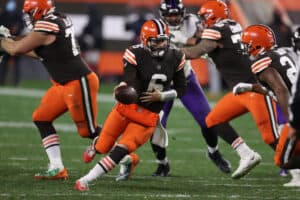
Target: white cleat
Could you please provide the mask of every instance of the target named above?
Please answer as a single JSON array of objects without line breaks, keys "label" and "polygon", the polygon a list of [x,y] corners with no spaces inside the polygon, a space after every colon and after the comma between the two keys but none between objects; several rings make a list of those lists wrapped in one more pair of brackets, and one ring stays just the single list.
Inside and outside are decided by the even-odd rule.
[{"label": "white cleat", "polygon": [[285,187],[300,187],[300,179],[295,179],[294,178],[289,182],[282,185]]},{"label": "white cleat", "polygon": [[247,157],[243,158],[242,157],[239,163],[239,166],[231,176],[234,179],[238,179],[248,174],[254,167],[260,163],[262,159],[260,155],[256,152],[253,152],[253,154]]},{"label": "white cleat", "polygon": [[290,175],[291,173],[292,178],[290,182],[284,184],[283,186],[286,187],[300,187],[300,170],[298,169],[292,169],[294,170],[290,170]]}]

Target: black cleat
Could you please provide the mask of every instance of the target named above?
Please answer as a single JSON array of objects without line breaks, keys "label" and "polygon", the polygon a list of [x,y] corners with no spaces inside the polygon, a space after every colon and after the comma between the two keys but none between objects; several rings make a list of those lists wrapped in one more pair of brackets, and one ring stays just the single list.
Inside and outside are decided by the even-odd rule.
[{"label": "black cleat", "polygon": [[226,173],[230,173],[231,171],[231,166],[230,162],[224,159],[218,150],[213,153],[209,153],[208,151],[208,154],[207,154],[210,159],[211,160],[212,160],[215,165],[223,172]]},{"label": "black cleat", "polygon": [[157,170],[151,175],[153,176],[157,176],[164,177],[168,176],[170,172],[170,168],[169,163],[165,164],[158,164]]}]

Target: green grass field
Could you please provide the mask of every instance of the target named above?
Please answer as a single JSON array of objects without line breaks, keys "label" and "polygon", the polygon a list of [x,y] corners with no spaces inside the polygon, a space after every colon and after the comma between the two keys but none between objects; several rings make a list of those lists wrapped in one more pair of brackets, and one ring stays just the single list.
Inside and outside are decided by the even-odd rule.
[{"label": "green grass field", "polygon": [[[166,178],[150,177],[156,168],[155,160],[149,142],[138,150],[141,160],[131,179],[126,182],[115,182],[115,176],[118,171],[118,167],[107,175],[97,180],[90,188],[89,192],[80,192],[73,189],[75,180],[88,172],[102,156],[98,156],[91,165],[82,162],[82,153],[90,141],[79,137],[68,114],[61,117],[54,123],[61,137],[61,145],[64,163],[69,172],[70,178],[65,181],[38,181],[33,179],[33,175],[40,171],[46,170],[48,162],[44,151],[41,145],[40,137],[31,120],[31,113],[39,103],[40,97],[44,91],[26,89],[0,88],[0,182],[0,200],[12,200],[16,199],[37,200],[83,199],[90,200],[100,199],[107,200],[159,200],[195,199],[206,200],[210,199],[217,200],[229,199],[242,200],[300,199],[300,188],[283,188],[283,183],[288,182],[290,177],[283,178],[278,175],[278,168],[273,165],[273,151],[263,143],[250,115],[245,115],[233,121],[232,124],[252,148],[256,149],[263,157],[263,162],[249,174],[240,180],[232,180],[228,174],[222,174],[206,157],[206,149],[200,131],[190,114],[181,106],[174,107],[168,123],[169,140],[168,156],[170,160],[172,175]],[[99,104],[98,122],[102,123],[114,103],[110,93],[112,86],[103,86],[102,94],[107,91],[107,95],[100,95]],[[239,160],[237,154],[227,144],[220,140],[219,148],[227,159],[231,161],[233,169],[236,169]]]}]

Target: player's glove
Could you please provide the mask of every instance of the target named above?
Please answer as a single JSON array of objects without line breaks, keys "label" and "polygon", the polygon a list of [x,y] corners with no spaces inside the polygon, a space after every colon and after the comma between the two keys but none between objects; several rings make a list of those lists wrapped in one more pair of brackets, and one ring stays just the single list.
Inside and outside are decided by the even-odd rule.
[{"label": "player's glove", "polygon": [[4,26],[2,24],[0,27],[0,38],[3,37],[1,38],[6,38],[11,37],[10,30]]},{"label": "player's glove", "polygon": [[177,43],[186,44],[188,39],[188,38],[181,33],[181,31],[177,30],[175,32],[174,30],[171,34],[170,39],[172,43]]},{"label": "player's glove", "polygon": [[239,83],[233,87],[233,91],[232,91],[234,95],[237,95],[241,93],[252,91],[253,87],[253,85],[248,83],[241,83],[243,82]]}]

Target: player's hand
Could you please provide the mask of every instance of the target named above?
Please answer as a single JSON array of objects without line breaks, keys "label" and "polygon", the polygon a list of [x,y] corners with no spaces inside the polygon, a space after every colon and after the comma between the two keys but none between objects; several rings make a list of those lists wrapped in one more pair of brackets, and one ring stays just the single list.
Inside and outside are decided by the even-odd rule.
[{"label": "player's hand", "polygon": [[156,89],[152,92],[145,92],[144,91],[143,96],[140,97],[141,102],[145,103],[149,102],[153,102],[160,101],[161,97],[161,92],[158,90]]},{"label": "player's hand", "polygon": [[188,38],[181,33],[181,31],[177,30],[175,32],[174,30],[171,34],[170,39],[171,43],[177,43],[186,44],[188,39]]},{"label": "player's hand", "polygon": [[0,27],[0,37],[2,37],[6,38],[11,37],[10,30],[4,26],[2,24]]},{"label": "player's hand", "polygon": [[239,83],[233,87],[233,91],[232,91],[234,95],[237,95],[241,93],[252,91],[253,85],[248,83],[241,83],[243,82]]}]

